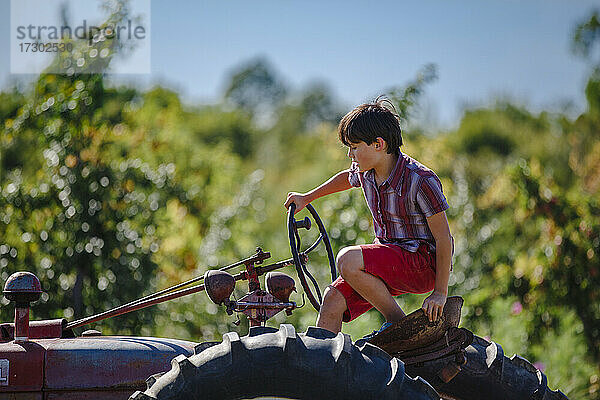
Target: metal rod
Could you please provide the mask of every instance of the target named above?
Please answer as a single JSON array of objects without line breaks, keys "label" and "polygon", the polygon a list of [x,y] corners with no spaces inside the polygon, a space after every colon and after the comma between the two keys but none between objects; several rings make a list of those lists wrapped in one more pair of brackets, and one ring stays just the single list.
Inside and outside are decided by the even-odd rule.
[{"label": "metal rod", "polygon": [[[197,277],[187,281],[162,290],[122,305],[107,311],[88,317],[83,318],[72,322],[67,324],[67,328],[71,328],[76,327],[87,324],[93,322],[97,321],[95,317],[108,315],[110,316],[100,319],[104,319],[111,316],[120,315],[123,313],[112,314],[115,312],[126,309],[129,311],[129,307],[133,307],[137,304],[140,304],[158,297],[159,296],[203,279],[203,275],[202,277]],[[94,321],[89,320],[94,319]],[[87,321],[84,323],[82,322]]]},{"label": "metal rod", "polygon": [[[135,300],[107,311],[91,316],[80,319],[67,324],[66,328],[68,329],[77,327],[101,320],[114,316],[119,315],[146,307],[157,303],[150,303],[149,305],[145,305],[147,302],[160,296],[199,281],[203,279],[203,276],[199,276],[146,296]],[[220,269],[221,271],[225,271],[254,260],[258,256],[255,253],[254,255],[245,259],[221,268]],[[133,307],[139,304],[144,304],[144,307]],[[123,312],[119,312],[122,310],[126,310]]]},{"label": "metal rod", "polygon": [[306,250],[301,254],[307,254],[309,253],[317,247],[320,242],[323,238],[323,236],[324,235],[320,234],[316,241]]},{"label": "metal rod", "polygon": [[[162,290],[104,312],[74,321],[67,324],[65,329],[72,329],[95,322],[141,309],[166,301],[201,291],[205,289],[203,284],[198,285],[168,294],[165,294],[180,288],[196,282],[204,278],[200,276]],[[256,267],[257,274],[260,275],[287,266],[294,265],[293,259],[288,259],[269,265]],[[221,268],[219,270],[224,271],[249,262],[253,262],[262,261],[264,256],[263,252],[257,252],[257,254],[237,262]],[[316,247],[323,237],[321,234],[318,239],[304,252],[300,253],[301,256],[305,256]],[[247,279],[246,271],[243,271],[233,276],[235,280]]]},{"label": "metal rod", "polygon": [[[162,302],[181,297],[201,291],[205,289],[203,284],[195,286],[158,297],[156,297],[157,294],[146,296],[146,298],[140,299],[93,316],[87,317],[67,324],[65,329],[72,329],[109,318],[148,307]],[[258,267],[256,268],[259,275],[274,270],[293,264],[293,260],[289,259],[277,263]],[[236,281],[241,280],[246,278],[246,272],[244,271],[233,276]],[[165,292],[166,289],[157,293]],[[174,288],[179,285],[176,285],[169,289]]]},{"label": "metal rod", "polygon": [[132,305],[127,304],[105,312],[76,321],[67,324],[65,329],[71,329],[102,320],[144,308],[169,300],[204,290],[204,284],[200,284],[186,289],[184,289],[168,294],[155,298],[150,299],[143,302],[138,302]]},{"label": "metal rod", "polygon": [[[101,313],[71,322],[66,325],[65,329],[71,329],[116,316],[151,306],[169,300],[198,292],[205,289],[203,284],[198,285],[185,289],[174,292],[173,291],[204,279],[202,275],[154,293]],[[257,247],[257,253],[252,256],[245,259],[221,268],[218,270],[225,271],[244,264],[253,263],[261,263],[266,258],[270,257],[270,253],[263,253],[261,249]],[[289,259],[273,264],[255,268],[258,275],[287,266],[294,265],[293,259]],[[318,245],[323,238],[322,233],[313,244],[306,250],[298,255],[305,257]],[[235,280],[247,279],[247,273],[244,271],[234,276]],[[166,293],[173,292],[169,294]]]},{"label": "metal rod", "polygon": [[246,310],[250,308],[263,309],[277,309],[296,308],[296,303],[292,302],[284,303],[271,303],[263,302],[265,303],[257,302],[243,302],[239,301],[241,302],[236,302],[236,306],[235,311],[241,312]]},{"label": "metal rod", "polygon": [[[184,287],[201,280],[205,277],[202,275],[181,283],[162,290],[160,291],[144,297],[133,301],[126,304],[133,304],[139,302],[145,301],[180,288]],[[244,264],[248,262],[253,260],[256,256],[256,254],[252,256],[245,259],[221,268],[218,270],[222,271],[226,271],[233,268]]]}]

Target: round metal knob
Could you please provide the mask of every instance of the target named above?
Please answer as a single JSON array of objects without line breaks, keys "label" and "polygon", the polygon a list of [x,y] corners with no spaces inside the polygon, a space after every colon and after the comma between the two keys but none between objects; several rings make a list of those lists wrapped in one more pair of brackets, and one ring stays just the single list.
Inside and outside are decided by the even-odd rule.
[{"label": "round metal knob", "polygon": [[30,303],[38,300],[42,293],[41,284],[39,280],[33,273],[27,272],[18,272],[11,275],[6,282],[3,293],[7,299],[16,302],[15,308],[14,339],[17,344],[29,341],[29,311]]},{"label": "round metal knob", "polygon": [[302,220],[295,220],[295,225],[297,229],[302,228],[306,228],[304,229],[310,230],[311,226],[311,222],[309,218],[307,217],[306,217]]},{"label": "round metal knob", "polygon": [[5,284],[4,291],[3,290],[4,295],[8,300],[15,301],[18,303],[28,303],[36,301],[40,298],[42,291],[41,284],[38,278],[32,272],[16,272],[9,277]]}]

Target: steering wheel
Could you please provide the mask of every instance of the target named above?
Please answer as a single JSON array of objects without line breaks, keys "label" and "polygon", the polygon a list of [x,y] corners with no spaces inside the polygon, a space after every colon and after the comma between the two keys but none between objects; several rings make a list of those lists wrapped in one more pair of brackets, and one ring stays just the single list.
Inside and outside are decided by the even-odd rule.
[{"label": "steering wheel", "polygon": [[[287,223],[288,229],[289,241],[295,267],[303,288],[310,302],[318,312],[322,302],[322,295],[316,280],[307,269],[306,264],[308,260],[307,254],[316,248],[322,239],[326,249],[331,272],[332,282],[337,278],[335,260],[327,232],[318,214],[311,204],[307,204],[307,208],[318,227],[320,234],[318,238],[308,249],[303,252],[300,251],[301,244],[298,229],[301,228],[310,229],[311,225],[310,219],[306,216],[303,220],[297,221],[294,217],[296,207],[295,203],[291,203],[288,209],[288,219]],[[307,276],[315,290],[317,296],[316,298],[306,278]]]}]

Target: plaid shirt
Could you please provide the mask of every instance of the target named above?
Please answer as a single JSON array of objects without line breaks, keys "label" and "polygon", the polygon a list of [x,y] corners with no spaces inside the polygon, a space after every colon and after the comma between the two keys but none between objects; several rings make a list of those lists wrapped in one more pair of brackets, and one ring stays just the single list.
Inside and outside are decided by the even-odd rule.
[{"label": "plaid shirt", "polygon": [[435,240],[429,228],[426,218],[450,208],[442,191],[441,182],[434,172],[407,155],[400,153],[397,163],[386,181],[378,187],[376,183],[373,170],[359,172],[357,164],[353,162],[349,171],[349,182],[354,187],[362,187],[364,195],[373,217],[375,234],[379,242],[397,244],[409,251],[416,252],[422,242],[427,242],[430,250],[435,252]]}]

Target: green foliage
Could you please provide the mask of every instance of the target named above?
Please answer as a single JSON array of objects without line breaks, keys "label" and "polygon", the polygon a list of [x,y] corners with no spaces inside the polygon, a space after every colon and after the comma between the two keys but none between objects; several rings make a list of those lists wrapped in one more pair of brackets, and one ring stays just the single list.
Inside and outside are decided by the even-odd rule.
[{"label": "green foliage", "polygon": [[[11,272],[22,270],[34,270],[42,281],[45,294],[35,310],[35,315],[72,318],[104,310],[145,292],[151,284],[157,266],[151,255],[159,249],[156,234],[157,210],[164,205],[171,192],[174,164],[164,164],[155,169],[138,160],[108,157],[107,150],[120,130],[116,124],[122,121],[121,101],[132,96],[132,90],[117,91],[105,89],[102,75],[89,72],[95,68],[106,68],[111,56],[96,60],[92,52],[115,48],[116,44],[108,40],[88,48],[87,44],[77,43],[73,55],[60,55],[56,62],[73,62],[73,68],[65,75],[42,74],[36,82],[33,92],[24,99],[14,118],[5,123],[2,154],[14,154],[1,181],[0,222],[2,278],[6,279]],[[150,323],[149,312],[106,323],[111,329],[139,332],[140,322]],[[9,318],[10,309],[2,308],[3,318]],[[33,139],[23,152],[23,139]],[[109,16],[109,21],[123,16],[117,13]],[[76,63],[75,59],[90,61]]]},{"label": "green foliage", "polygon": [[600,309],[598,305],[600,301],[600,293],[597,289],[600,285],[600,226],[597,217],[600,207],[596,197],[578,191],[563,193],[549,182],[536,175],[536,168],[530,169],[526,166],[517,170],[515,180],[520,184],[519,199],[526,223],[541,227],[542,235],[539,245],[534,247],[533,255],[539,264],[535,268],[523,271],[524,287],[529,290],[521,290],[520,296],[533,306],[537,317],[543,321],[542,327],[556,327],[556,320],[562,306],[569,306],[577,315],[583,324],[585,337],[590,347],[590,356],[594,359],[600,359]]},{"label": "green foliage", "polygon": [[589,108],[590,114],[597,118],[600,116],[600,68],[597,68],[590,77],[587,84],[585,89],[585,93]]},{"label": "green foliage", "polygon": [[285,98],[287,90],[285,84],[275,73],[266,59],[258,58],[249,61],[233,71],[228,85],[225,91],[225,99],[229,101],[236,106],[252,114],[266,109],[270,110],[276,108],[281,101]]},{"label": "green foliage", "polygon": [[574,33],[572,46],[575,53],[584,57],[590,57],[594,47],[598,45],[598,41],[600,38],[600,19],[598,11],[594,11],[587,21],[580,23],[576,28]]},{"label": "green foliage", "polygon": [[503,124],[498,121],[494,121],[494,118],[486,118],[486,114],[491,114],[485,111],[474,111],[466,113],[461,122],[458,134],[458,147],[469,154],[484,153],[490,153],[501,156],[506,156],[513,152],[516,145],[515,140],[508,131]]},{"label": "green foliage", "polygon": [[401,121],[406,122],[408,121],[411,115],[412,108],[416,106],[420,98],[424,91],[426,85],[436,80],[437,78],[437,67],[433,64],[427,64],[418,72],[415,80],[404,87],[394,87],[388,90],[389,97],[396,107],[396,109]]},{"label": "green foliage", "polygon": [[[35,272],[42,280],[45,294],[33,314],[48,317],[78,317],[105,310],[148,293],[154,289],[181,277],[181,265],[190,275],[196,267],[197,257],[196,237],[209,228],[209,215],[223,204],[222,189],[240,181],[239,158],[231,154],[233,142],[250,129],[244,119],[235,115],[204,129],[204,138],[194,133],[193,124],[181,124],[184,112],[176,94],[154,89],[145,95],[129,88],[106,88],[102,74],[90,73],[91,68],[73,70],[63,75],[42,74],[36,82],[32,91],[25,96],[18,93],[5,93],[6,116],[0,152],[4,167],[0,182],[0,264],[4,280],[14,271],[27,270]],[[151,309],[103,322],[104,332],[139,333],[154,325]],[[200,125],[215,114],[206,111],[204,118],[191,111]],[[87,61],[93,51],[85,45],[80,56]],[[98,44],[99,49],[118,47],[105,41]],[[10,319],[11,309],[4,307],[2,311],[4,319]],[[202,142],[213,137],[210,150]],[[10,104],[21,104],[16,110]]]}]

